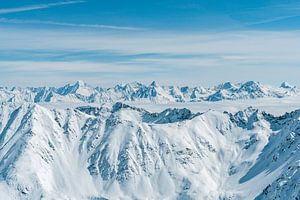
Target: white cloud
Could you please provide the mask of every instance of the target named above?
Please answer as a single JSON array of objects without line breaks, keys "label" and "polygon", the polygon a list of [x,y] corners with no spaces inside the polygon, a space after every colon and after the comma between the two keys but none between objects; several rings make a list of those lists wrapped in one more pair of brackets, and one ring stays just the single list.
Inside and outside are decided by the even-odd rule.
[{"label": "white cloud", "polygon": [[[56,72],[61,73],[59,72],[72,73],[78,73],[82,72],[87,73],[138,73],[145,72],[145,73],[153,71],[153,68],[146,66],[136,66],[133,62],[129,65],[125,63],[101,63],[85,61],[62,62],[50,61],[0,61],[0,71],[11,72],[13,73],[32,72],[38,73],[43,72]],[[154,69],[157,71],[165,71],[162,69]]]},{"label": "white cloud", "polygon": [[124,30],[128,30],[132,31],[143,30],[143,29],[135,27],[119,26],[108,25],[98,24],[84,24],[72,23],[60,22],[52,21],[34,20],[26,20],[14,19],[0,18],[0,23],[4,23],[21,24],[33,24],[50,25],[59,26],[70,27],[89,28],[105,29]]},{"label": "white cloud", "polygon": [[[96,51],[121,55],[129,55],[126,61],[110,60],[109,62],[98,60],[87,60],[80,62],[72,60],[63,62],[37,61],[15,61],[9,62],[2,59],[0,63],[0,71],[3,75],[10,68],[18,72],[24,72],[63,71],[67,73],[77,72],[80,76],[80,72],[101,73],[110,73],[110,77],[98,76],[101,81],[113,83],[128,80],[145,80],[154,79],[166,83],[176,82],[180,83],[193,84],[201,80],[206,83],[213,84],[228,80],[237,81],[252,79],[272,83],[287,80],[295,84],[300,84],[298,76],[300,59],[299,55],[300,51],[300,35],[298,31],[281,32],[265,31],[250,32],[246,31],[235,32],[191,34],[152,32],[147,31],[126,33],[98,31],[92,32],[81,31],[51,30],[8,29],[0,28],[0,51],[13,51],[17,50],[32,51],[44,51],[81,52]],[[82,75],[79,79],[90,81],[91,77]],[[68,75],[61,75],[61,79],[68,79]],[[155,56],[142,56],[146,54]],[[140,55],[132,57],[132,55]]]},{"label": "white cloud", "polygon": [[[218,58],[229,61],[266,60],[266,61],[277,60],[281,62],[288,61],[299,61],[300,57],[295,55],[300,54],[300,36],[299,31],[283,32],[262,31],[252,32],[243,31],[243,32],[214,33],[202,34],[158,33],[143,32],[126,33],[104,32],[60,31],[5,29],[0,29],[1,33],[0,38],[0,50],[45,50],[78,51],[101,51],[127,55],[138,54],[152,54],[181,55],[217,55]],[[176,60],[176,57],[172,59]]]},{"label": "white cloud", "polygon": [[247,26],[252,26],[266,24],[279,21],[293,18],[298,17],[300,16],[299,14],[294,14],[292,15],[287,15],[274,17],[267,19],[262,20],[250,23],[246,23]]},{"label": "white cloud", "polygon": [[77,0],[73,1],[66,1],[54,3],[44,4],[40,4],[25,6],[21,7],[9,8],[1,8],[0,10],[0,14],[4,14],[13,13],[29,11],[35,10],[44,9],[52,7],[62,6],[65,5],[74,4],[83,3],[87,1]]}]

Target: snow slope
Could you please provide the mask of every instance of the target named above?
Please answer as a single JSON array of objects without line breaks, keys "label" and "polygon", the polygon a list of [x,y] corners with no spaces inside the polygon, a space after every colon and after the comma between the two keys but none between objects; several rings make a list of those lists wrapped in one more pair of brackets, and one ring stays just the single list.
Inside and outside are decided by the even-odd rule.
[{"label": "snow slope", "polygon": [[[151,112],[139,107],[134,107],[120,102],[98,106],[87,104],[72,108],[40,105],[29,101],[21,103],[13,102],[0,104],[0,199],[157,199],[294,199],[299,196],[299,156],[300,110],[280,116],[275,116],[251,107],[233,113],[213,110],[202,112],[193,112],[185,108],[169,108],[160,112]],[[95,90],[85,89],[77,93],[77,86],[84,85],[80,83],[58,90],[63,94],[74,95],[93,94]],[[154,90],[138,91],[137,96],[153,94]],[[168,95],[158,95],[158,99],[167,99]],[[127,91],[136,90],[129,87]]]}]

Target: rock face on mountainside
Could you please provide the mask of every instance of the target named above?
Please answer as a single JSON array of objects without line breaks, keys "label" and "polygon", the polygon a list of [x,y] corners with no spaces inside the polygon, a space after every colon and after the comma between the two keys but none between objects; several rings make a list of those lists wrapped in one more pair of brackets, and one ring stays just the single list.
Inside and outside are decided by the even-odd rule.
[{"label": "rock face on mountainside", "polygon": [[145,101],[157,103],[182,102],[213,101],[229,100],[248,99],[253,99],[267,97],[279,98],[296,95],[299,93],[296,87],[292,87],[286,82],[282,83],[279,88],[275,88],[263,85],[257,82],[249,81],[244,83],[234,84],[227,82],[211,88],[196,87],[160,86],[154,81],[148,86],[141,83],[135,82],[128,84],[120,84],[110,88],[102,88],[98,87],[94,88],[90,86],[82,81],[78,81],[73,84],[68,84],[62,87],[57,88],[51,87],[25,88],[0,88],[0,96],[1,102],[24,102],[22,101],[39,103],[40,102],[46,102],[85,103],[99,103],[123,101]]},{"label": "rock face on mountainside", "polygon": [[289,83],[285,82],[281,82],[283,83],[279,86],[282,88],[294,88],[294,86],[291,86]]},{"label": "rock face on mountainside", "polygon": [[[94,107],[90,105],[82,106],[72,109],[47,108],[33,103],[2,103],[0,109],[0,197],[7,199],[152,199],[299,199],[300,184],[299,180],[300,110],[277,117],[250,107],[236,113],[210,111],[203,113],[194,113],[187,109],[168,109],[162,112],[154,113],[119,102],[111,106]],[[81,95],[92,91],[88,89],[77,92],[77,86],[84,85],[80,83],[60,89],[60,93],[69,93]],[[148,91],[142,94],[154,94]]]}]

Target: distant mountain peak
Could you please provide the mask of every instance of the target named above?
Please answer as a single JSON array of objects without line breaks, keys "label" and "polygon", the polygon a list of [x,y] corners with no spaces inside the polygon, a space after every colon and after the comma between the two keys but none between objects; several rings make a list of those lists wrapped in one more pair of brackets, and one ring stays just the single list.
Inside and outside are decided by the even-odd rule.
[{"label": "distant mountain peak", "polygon": [[221,84],[221,89],[223,89],[227,90],[236,88],[236,86],[230,82],[223,82],[225,83]]},{"label": "distant mountain peak", "polygon": [[259,83],[260,82],[252,81],[248,81],[244,83],[243,83],[240,88],[240,90],[243,90],[249,92],[249,93],[257,91],[264,92],[262,91],[263,87],[264,86]]},{"label": "distant mountain peak", "polygon": [[261,85],[260,82],[256,82],[256,81],[251,80],[249,81],[248,81],[242,84],[242,85],[246,87],[255,86],[260,86]]},{"label": "distant mountain peak", "polygon": [[62,95],[75,94],[73,93],[79,94],[83,96],[90,96],[93,92],[94,88],[91,87],[87,85],[84,81],[80,80],[79,80],[72,84],[68,84],[58,89],[58,93]]},{"label": "distant mountain peak", "polygon": [[213,101],[247,99],[251,99],[269,97],[279,98],[298,95],[300,91],[286,82],[281,85],[281,89],[269,86],[266,86],[254,81],[248,81],[244,83],[235,84],[230,82],[225,82],[214,87],[208,88],[196,87],[164,86],[160,86],[156,81],[152,81],[150,85],[145,85],[139,82],[135,82],[119,84],[113,87],[107,88],[94,87],[90,86],[80,79],[74,83],[57,88],[53,87],[39,87],[17,88],[11,89],[3,87],[0,91],[0,96],[2,97],[2,101],[7,102],[74,102],[103,103],[107,102],[114,103],[118,101],[147,101],[157,103],[181,102]]},{"label": "distant mountain peak", "polygon": [[83,87],[87,85],[84,81],[80,80],[77,80],[74,85],[78,86],[79,87]]},{"label": "distant mountain peak", "polygon": [[231,82],[226,82],[223,84],[224,88],[230,88],[234,86]]},{"label": "distant mountain peak", "polygon": [[294,87],[292,86],[287,82],[286,83],[285,81],[281,83],[280,88],[282,88],[289,89]]},{"label": "distant mountain peak", "polygon": [[155,87],[157,87],[159,85],[155,82],[157,81],[152,81],[150,85],[150,86]]}]

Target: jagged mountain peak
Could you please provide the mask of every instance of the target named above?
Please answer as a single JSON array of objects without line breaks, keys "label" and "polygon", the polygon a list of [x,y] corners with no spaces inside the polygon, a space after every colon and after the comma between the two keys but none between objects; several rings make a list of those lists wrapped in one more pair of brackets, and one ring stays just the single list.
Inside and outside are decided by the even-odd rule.
[{"label": "jagged mountain peak", "polygon": [[132,106],[129,105],[121,102],[116,102],[112,107],[112,112],[117,112],[121,110],[122,109],[129,109],[141,112],[147,112],[143,109]]},{"label": "jagged mountain peak", "polygon": [[220,89],[228,90],[232,89],[236,89],[236,85],[230,82],[225,82],[220,85],[219,86]]},{"label": "jagged mountain peak", "polygon": [[77,80],[73,85],[77,86],[78,87],[85,87],[87,84],[82,80]]},{"label": "jagged mountain peak", "polygon": [[158,87],[158,85],[156,81],[152,81],[150,85],[150,87]]},{"label": "jagged mountain peak", "polygon": [[261,82],[252,81],[248,81],[246,82],[241,84],[240,90],[245,90],[250,92],[254,91],[261,90],[263,86],[263,85],[259,83]]},{"label": "jagged mountain peak", "polygon": [[285,81],[281,83],[280,87],[283,88],[287,89],[294,88],[293,86],[288,83],[288,82]]},{"label": "jagged mountain peak", "polygon": [[141,88],[147,87],[146,86],[139,82],[135,81],[134,82],[121,84],[117,84],[114,88],[115,91],[122,93],[124,93],[124,95],[130,95],[135,92]]},{"label": "jagged mountain peak", "polygon": [[90,96],[93,92],[95,89],[90,86],[83,81],[79,80],[74,83],[70,84],[68,84],[60,88],[58,88],[58,93],[62,95],[75,94],[79,94],[83,96]]},{"label": "jagged mountain peak", "polygon": [[114,103],[118,101],[147,101],[155,103],[180,102],[213,101],[229,100],[250,99],[269,97],[279,98],[298,95],[299,91],[295,87],[277,88],[266,86],[254,81],[249,81],[245,83],[237,84],[226,82],[215,87],[210,88],[196,87],[164,86],[159,86],[154,80],[149,86],[138,82],[123,84],[119,84],[113,87],[108,88],[92,87],[82,81],[78,81],[58,88],[50,87],[36,88],[32,87],[28,88],[20,88],[12,90],[3,87],[0,91],[1,100],[9,102],[20,102],[24,101],[29,102],[69,102],[104,103],[109,102]]},{"label": "jagged mountain peak", "polygon": [[173,123],[188,120],[190,120],[202,114],[200,113],[194,113],[190,110],[186,108],[180,108],[182,109],[176,108],[169,108],[164,110],[160,112],[155,112],[153,113],[141,108],[139,108],[120,102],[116,102],[112,107],[112,113],[116,113],[124,109],[133,111],[138,112],[138,114],[142,117],[143,121],[143,122],[152,123],[162,124],[169,123]]},{"label": "jagged mountain peak", "polygon": [[143,119],[144,122],[151,123],[163,124],[170,123],[181,122],[186,120],[190,120],[200,115],[200,113],[192,113],[190,109],[184,108],[180,109],[176,108],[170,108],[158,113],[148,113],[144,114]]},{"label": "jagged mountain peak", "polygon": [[223,87],[221,87],[212,94],[207,97],[208,102],[209,101],[231,100],[242,99],[253,99],[267,97],[273,97],[280,98],[286,96],[293,95],[295,92],[291,90],[289,91],[283,91],[276,88],[268,87],[270,86],[265,86],[258,82],[252,81],[247,81],[247,82],[236,85],[232,85],[228,83],[226,85],[228,89],[223,89]]},{"label": "jagged mountain peak", "polygon": [[80,80],[78,80],[72,83],[69,83],[62,87],[73,89],[75,90],[81,87],[86,87],[87,85],[84,81]]},{"label": "jagged mountain peak", "polygon": [[128,83],[124,83],[118,84],[114,87],[119,88],[132,87],[136,87],[143,86],[143,84],[137,81],[133,81],[133,82]]},{"label": "jagged mountain peak", "polygon": [[244,128],[249,130],[254,128],[254,123],[255,123],[261,119],[263,118],[263,113],[261,112],[257,109],[251,106],[249,107],[248,107],[243,110],[237,112],[233,114],[232,113],[224,112],[224,113],[229,115],[231,121],[237,124],[237,126]]},{"label": "jagged mountain peak", "polygon": [[235,87],[235,85],[230,82],[225,82],[223,85],[224,90],[225,89],[229,89]]}]

